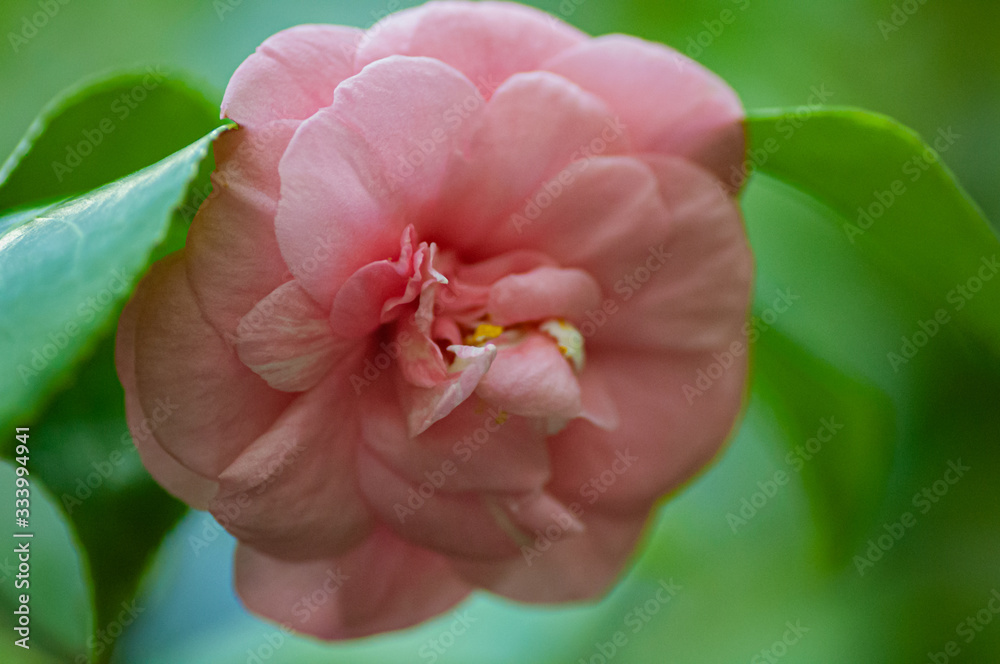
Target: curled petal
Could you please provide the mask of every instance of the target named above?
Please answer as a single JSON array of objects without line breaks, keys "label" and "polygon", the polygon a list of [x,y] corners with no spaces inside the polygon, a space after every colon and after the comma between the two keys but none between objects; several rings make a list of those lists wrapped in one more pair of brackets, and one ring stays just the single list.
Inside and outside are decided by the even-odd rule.
[{"label": "curled petal", "polygon": [[649,165],[659,184],[659,195],[669,212],[661,241],[638,247],[620,256],[631,263],[623,271],[632,295],[594,336],[594,342],[623,347],[667,348],[692,351],[722,350],[741,338],[740,332],[749,312],[753,262],[739,206],[731,197],[721,195],[716,182],[707,172],[681,159],[665,157],[649,157]]},{"label": "curled petal", "polygon": [[448,377],[433,387],[414,387],[404,388],[404,403],[408,410],[408,427],[410,437],[416,437],[430,426],[450,413],[471,395],[491,365],[497,353],[496,346],[474,347],[455,344],[447,349],[455,354],[455,359],[449,368]]},{"label": "curled petal", "polygon": [[[449,376],[450,371],[441,349],[430,336],[430,325],[426,318],[427,314],[419,311],[400,323],[395,339],[398,349],[400,374],[409,384],[418,388],[432,390],[446,381],[455,382],[456,378]],[[452,368],[456,370],[463,365],[459,364]],[[472,380],[472,373],[465,379]]]},{"label": "curled petal", "polygon": [[477,394],[488,402],[496,405],[513,414],[534,418],[541,418],[552,423],[557,429],[565,421],[580,415],[582,410],[580,389],[572,368],[550,337],[530,332],[522,341],[498,347],[495,360],[476,390]]},{"label": "curled petal", "polygon": [[511,274],[497,281],[491,288],[487,310],[493,323],[504,326],[517,323],[555,318],[581,319],[587,310],[597,307],[600,303],[601,291],[595,280],[582,270],[546,267],[542,267],[523,274]]},{"label": "curled petal", "polygon": [[387,314],[389,308],[412,302],[419,294],[423,278],[423,255],[426,251],[426,244],[422,247],[417,244],[415,229],[410,225],[404,230],[400,243],[399,257],[394,260],[386,259],[369,263],[350,276],[336,294],[330,313],[331,324],[337,334],[352,338],[370,334],[391,319]]}]

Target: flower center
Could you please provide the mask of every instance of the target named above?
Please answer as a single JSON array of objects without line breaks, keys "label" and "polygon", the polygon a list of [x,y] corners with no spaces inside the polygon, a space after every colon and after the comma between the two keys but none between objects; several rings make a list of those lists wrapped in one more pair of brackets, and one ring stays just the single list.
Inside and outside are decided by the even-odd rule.
[{"label": "flower center", "polygon": [[584,337],[575,326],[563,319],[548,319],[540,323],[523,323],[507,328],[487,322],[479,322],[472,332],[466,335],[463,340],[466,345],[481,347],[503,336],[521,337],[526,330],[536,329],[553,339],[563,357],[567,359],[577,374],[582,372],[585,364]]}]

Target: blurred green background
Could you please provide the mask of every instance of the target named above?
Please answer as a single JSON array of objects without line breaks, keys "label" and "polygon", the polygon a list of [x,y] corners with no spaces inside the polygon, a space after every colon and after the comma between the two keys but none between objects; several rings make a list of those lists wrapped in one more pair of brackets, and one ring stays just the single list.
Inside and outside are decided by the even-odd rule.
[{"label": "blurred green background", "polygon": [[[989,0],[910,1],[854,0],[796,2],[792,0],[676,0],[660,2],[629,0],[555,0],[531,3],[593,34],[624,32],[668,44],[693,55],[732,84],[749,108],[806,104],[812,86],[826,85],[834,94],[829,104],[861,106],[891,115],[927,137],[950,125],[963,137],[946,159],[992,220],[1000,213],[1000,188],[995,185],[1000,168],[1000,132],[995,131],[1000,103],[1000,44],[994,36],[1000,21],[1000,4]],[[21,33],[24,19],[39,11],[39,0],[4,0],[0,13],[5,45],[0,52],[0,80],[3,84],[3,125],[0,129],[0,153],[7,154],[41,107],[60,90],[97,71],[130,65],[161,64],[169,71],[186,71],[218,99],[235,67],[274,31],[297,24],[313,22],[368,26],[389,11],[420,3],[323,0],[142,0],[56,1],[60,11],[15,53],[8,32]],[[920,8],[896,31],[883,31],[878,21],[889,21],[894,7],[912,4]],[[717,35],[699,35],[728,8],[737,18]]]},{"label": "blurred green background", "polygon": [[[221,534],[206,550],[193,551],[189,538],[205,532],[207,515],[191,513],[167,541],[136,600],[143,611],[117,642],[117,661],[172,664],[236,662],[635,662],[720,663],[1000,662],[1000,617],[989,609],[992,592],[1000,590],[999,385],[958,331],[948,331],[899,374],[884,359],[929,311],[859,259],[839,231],[822,221],[830,212],[776,181],[758,178],[745,195],[748,226],[759,266],[758,301],[765,302],[776,289],[789,289],[802,298],[761,341],[757,362],[780,367],[756,382],[744,421],[723,459],[662,508],[635,568],[617,590],[599,606],[532,610],[479,595],[463,607],[476,622],[441,651],[435,649],[452,622],[448,616],[411,631],[332,647],[288,636],[242,612],[232,595],[229,564],[233,543]],[[1000,133],[996,129],[1000,100],[1000,4],[986,0],[796,2],[792,0],[682,1],[560,0],[535,4],[593,34],[624,32],[669,44],[695,57],[732,83],[749,109],[807,104],[817,87],[832,93],[827,103],[865,107],[895,117],[927,138],[949,128],[961,137],[943,158],[994,223],[1000,218]],[[61,89],[102,70],[151,65],[188,76],[217,102],[232,71],[266,36],[293,24],[319,22],[367,26],[388,11],[416,3],[283,0],[55,1],[58,11],[26,40],[10,40],[39,9],[39,1],[6,0],[0,8],[0,80],[3,92],[0,153],[9,154],[41,107]],[[118,439],[122,427],[114,414],[87,428],[79,411],[47,439],[43,420],[40,441]],[[789,448],[804,444],[827,417],[839,418],[845,429],[798,474],[786,459]],[[923,513],[913,499],[959,460],[971,470]],[[860,575],[855,562],[910,511],[917,523]],[[729,519],[780,471],[793,478],[740,526]],[[807,390],[793,370],[815,361],[823,383]],[[656,600],[660,580],[681,586],[668,603]],[[119,407],[120,393],[111,381],[97,396]],[[129,548],[131,534],[110,525],[116,546]],[[886,27],[903,8],[917,8],[896,30]],[[609,646],[618,630],[625,634],[625,645]],[[64,414],[74,409],[57,401],[54,408]],[[959,654],[944,653],[953,640]],[[957,631],[971,617],[976,626]]]}]

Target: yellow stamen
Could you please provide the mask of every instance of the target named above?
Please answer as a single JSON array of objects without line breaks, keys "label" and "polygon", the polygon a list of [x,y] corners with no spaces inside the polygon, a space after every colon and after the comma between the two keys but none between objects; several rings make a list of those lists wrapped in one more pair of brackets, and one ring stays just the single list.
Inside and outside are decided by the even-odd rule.
[{"label": "yellow stamen", "polygon": [[559,351],[573,366],[577,373],[582,372],[585,362],[584,339],[581,333],[571,324],[564,320],[558,319],[550,319],[539,325],[539,330],[545,333],[556,341]]},{"label": "yellow stamen", "polygon": [[477,325],[477,326],[472,334],[465,336],[465,345],[480,346],[491,340],[500,336],[504,331],[504,327],[485,323]]}]

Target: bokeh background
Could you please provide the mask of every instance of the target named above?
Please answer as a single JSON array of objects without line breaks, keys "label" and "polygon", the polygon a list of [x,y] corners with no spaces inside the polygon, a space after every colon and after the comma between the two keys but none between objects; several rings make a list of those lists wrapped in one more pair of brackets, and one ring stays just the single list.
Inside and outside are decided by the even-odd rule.
[{"label": "bokeh background", "polygon": [[[635,662],[983,663],[1000,661],[1000,616],[989,608],[1000,595],[1000,421],[997,376],[958,331],[947,330],[899,373],[885,359],[930,311],[856,255],[825,209],[776,181],[757,176],[743,197],[758,266],[758,315],[781,289],[798,297],[776,324],[761,329],[769,377],[755,379],[743,420],[720,461],[662,506],[630,574],[600,605],[539,610],[477,595],[462,607],[470,626],[456,636],[451,615],[406,632],[331,646],[287,635],[243,612],[231,591],[231,540],[203,513],[186,514],[154,559],[135,598],[141,612],[115,641],[115,661],[164,664],[262,662]],[[840,0],[836,2],[789,0],[565,0],[531,3],[593,34],[623,32],[666,43],[694,57],[730,82],[750,109],[803,106],[821,89],[829,104],[865,107],[895,117],[928,138],[949,130],[960,137],[942,157],[994,224],[1000,217],[1000,39],[1000,4],[989,0]],[[31,38],[14,48],[8,33],[22,33],[24,19],[39,11],[38,0],[4,0],[0,8],[1,155],[9,154],[45,102],[83,77],[113,68],[155,66],[188,78],[217,102],[233,69],[268,35],[294,24],[317,22],[365,26],[410,2],[315,0],[67,0]],[[63,393],[38,420],[38,446],[57,439],[84,458],[121,437],[120,388],[97,368],[76,379],[90,394],[85,404],[76,390]],[[128,488],[143,471],[130,460],[104,491],[119,486],[135,492],[134,510],[124,521],[107,523],[108,546],[128,550],[144,522],[143,500],[159,491],[154,487]],[[788,460],[831,417],[844,428],[801,466]],[[917,522],[878,556],[867,553],[908,511]],[[944,478],[950,462],[970,469],[925,503],[914,496]],[[794,370],[807,364],[825,378],[820,386],[802,383]],[[5,661],[47,661],[0,648]],[[52,456],[37,474],[59,476],[58,460]],[[760,507],[739,512],[759,492],[770,492]],[[789,474],[790,483],[768,489],[778,471]],[[679,587],[666,603],[660,581]],[[178,507],[155,518],[171,520],[182,513]]]}]

